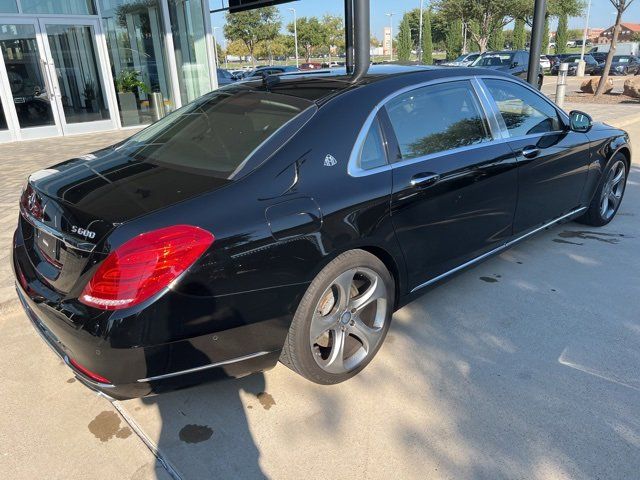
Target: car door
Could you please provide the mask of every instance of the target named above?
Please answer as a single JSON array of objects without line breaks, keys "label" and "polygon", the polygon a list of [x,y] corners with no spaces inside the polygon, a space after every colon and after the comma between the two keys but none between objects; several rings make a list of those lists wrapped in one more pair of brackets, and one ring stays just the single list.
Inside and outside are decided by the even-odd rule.
[{"label": "car door", "polygon": [[413,289],[445,273],[488,250],[510,237],[517,193],[517,173],[515,156],[507,144],[492,137],[497,124],[492,129],[484,112],[481,101],[470,80],[459,80],[423,86],[398,95],[388,102],[382,111],[387,140],[392,143],[393,183],[391,204],[393,224],[406,261],[409,287]]},{"label": "car door", "polygon": [[520,51],[516,51],[513,59],[512,66],[512,74],[522,79],[526,79],[527,75],[528,67],[528,57],[525,53]]},{"label": "car door", "polygon": [[503,133],[518,159],[518,184],[519,188],[518,203],[514,220],[514,233],[517,234],[556,218],[579,207],[581,195],[587,176],[590,154],[588,137],[583,133],[570,131],[554,105],[543,96],[523,83],[505,79],[487,78],[482,81],[493,101]]}]

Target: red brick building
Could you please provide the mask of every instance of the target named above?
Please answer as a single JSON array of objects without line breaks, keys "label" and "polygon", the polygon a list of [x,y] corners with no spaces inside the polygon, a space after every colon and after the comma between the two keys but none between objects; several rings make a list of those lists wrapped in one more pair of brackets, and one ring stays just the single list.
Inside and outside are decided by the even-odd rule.
[{"label": "red brick building", "polygon": [[[621,30],[618,39],[619,42],[631,41],[635,33],[640,33],[640,24],[632,23],[625,23],[621,23]],[[597,42],[601,44],[606,43],[610,43],[613,36],[613,32],[614,26],[612,26],[602,32],[598,37]]]}]

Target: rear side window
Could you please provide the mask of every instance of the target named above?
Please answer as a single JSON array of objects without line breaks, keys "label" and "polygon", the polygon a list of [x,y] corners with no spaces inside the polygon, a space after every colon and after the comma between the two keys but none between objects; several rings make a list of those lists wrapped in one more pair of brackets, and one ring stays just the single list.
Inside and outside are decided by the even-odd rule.
[{"label": "rear side window", "polygon": [[386,107],[388,115],[399,144],[403,160],[414,158],[462,147],[478,144],[491,140],[482,110],[469,82],[465,81],[454,82],[423,87],[398,96],[389,102]]},{"label": "rear side window", "polygon": [[127,140],[120,148],[138,160],[227,179],[236,176],[253,152],[281,127],[314,104],[310,101],[285,95],[241,89],[237,90],[224,89],[210,93],[176,111]]},{"label": "rear side window", "polygon": [[368,170],[385,165],[387,163],[384,145],[380,127],[378,120],[376,119],[371,126],[361,150],[359,161],[359,167],[364,170]]},{"label": "rear side window", "polygon": [[490,79],[485,79],[484,82],[496,103],[506,127],[511,137],[515,137],[556,131],[560,129],[560,124],[557,112],[554,107],[524,86],[509,81]]}]

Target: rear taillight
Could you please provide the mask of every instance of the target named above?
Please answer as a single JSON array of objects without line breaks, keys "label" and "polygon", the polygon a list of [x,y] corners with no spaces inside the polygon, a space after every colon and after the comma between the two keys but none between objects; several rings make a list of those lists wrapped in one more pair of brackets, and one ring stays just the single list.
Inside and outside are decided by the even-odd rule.
[{"label": "rear taillight", "polygon": [[125,243],[108,255],[84,289],[79,299],[84,304],[104,310],[114,310],[126,308],[136,305],[148,299],[170,285],[201,256],[214,241],[214,235],[198,227],[183,225],[177,225],[141,234]]}]

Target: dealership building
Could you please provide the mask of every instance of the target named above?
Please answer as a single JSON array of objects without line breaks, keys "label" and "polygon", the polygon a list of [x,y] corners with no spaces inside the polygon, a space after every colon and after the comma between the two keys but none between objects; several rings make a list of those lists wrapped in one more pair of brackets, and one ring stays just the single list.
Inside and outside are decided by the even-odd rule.
[{"label": "dealership building", "polygon": [[215,58],[208,0],[0,0],[0,142],[141,127],[216,87]]}]

